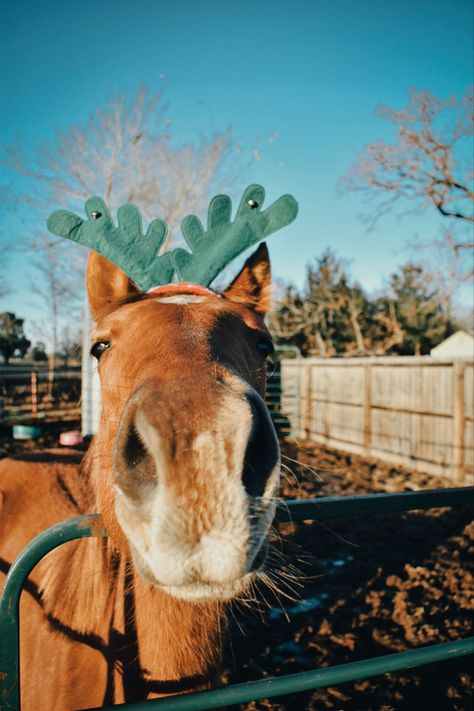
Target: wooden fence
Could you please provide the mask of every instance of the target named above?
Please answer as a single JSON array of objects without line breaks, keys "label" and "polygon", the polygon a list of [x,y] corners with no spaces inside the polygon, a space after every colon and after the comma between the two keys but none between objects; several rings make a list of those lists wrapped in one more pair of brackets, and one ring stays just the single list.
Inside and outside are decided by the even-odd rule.
[{"label": "wooden fence", "polygon": [[48,417],[60,417],[65,414],[79,416],[81,391],[81,370],[77,367],[58,369],[51,373],[46,364],[13,363],[7,366],[0,366],[0,423]]},{"label": "wooden fence", "polygon": [[280,382],[281,386],[280,420],[287,423],[287,429],[295,436],[336,448],[376,457],[422,471],[449,477],[455,482],[463,482],[473,477],[474,468],[474,423],[473,419],[474,365],[472,361],[461,359],[439,359],[431,357],[373,357],[345,359],[288,359],[281,362]]}]

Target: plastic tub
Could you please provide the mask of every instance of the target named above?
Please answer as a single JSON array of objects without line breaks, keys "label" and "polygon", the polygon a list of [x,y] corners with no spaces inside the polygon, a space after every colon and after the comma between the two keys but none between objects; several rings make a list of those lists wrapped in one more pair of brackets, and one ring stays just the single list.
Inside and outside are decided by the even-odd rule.
[{"label": "plastic tub", "polygon": [[76,430],[71,431],[62,432],[59,437],[59,443],[64,446],[77,446],[83,443],[83,437],[80,431]]},{"label": "plastic tub", "polygon": [[13,429],[13,439],[17,440],[21,440],[36,439],[41,435],[42,431],[42,427],[37,425],[14,425],[12,429]]}]

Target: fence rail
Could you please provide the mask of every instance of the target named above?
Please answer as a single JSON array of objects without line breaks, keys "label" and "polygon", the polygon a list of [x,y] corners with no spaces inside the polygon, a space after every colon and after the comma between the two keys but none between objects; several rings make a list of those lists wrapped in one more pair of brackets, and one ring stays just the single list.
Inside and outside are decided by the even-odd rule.
[{"label": "fence rail", "polygon": [[[181,696],[128,704],[122,707],[132,710],[160,708],[164,711],[175,709],[197,711],[307,690],[455,658],[474,653],[474,637],[457,641],[434,645],[332,667],[235,685],[219,689]],[[48,552],[68,541],[84,537],[107,537],[99,515],[86,515],[58,523],[32,540],[11,566],[0,602],[0,698],[4,709],[20,710],[19,657],[19,601],[22,588],[31,570]],[[474,486],[455,489],[433,490],[395,494],[380,494],[287,501],[280,504],[277,514],[278,520],[316,520],[322,518],[358,515],[370,513],[388,513],[444,506],[474,505]]]},{"label": "fence rail", "polygon": [[296,437],[303,437],[314,442],[368,456],[372,456],[433,474],[445,476],[460,484],[474,473],[474,363],[464,359],[442,359],[431,357],[372,357],[344,359],[321,359],[317,358],[282,360],[278,377],[280,392],[278,417],[287,423],[287,430]]},{"label": "fence rail", "polygon": [[6,419],[10,420],[41,417],[53,413],[59,409],[63,412],[78,412],[80,406],[81,386],[81,372],[79,368],[59,369],[49,372],[46,367],[18,366],[13,365],[6,367],[0,367],[0,419]]},{"label": "fence rail", "polygon": [[[148,711],[153,708],[162,711],[205,711],[260,699],[286,695],[370,677],[461,657],[474,653],[474,637],[453,642],[445,643],[399,653],[339,665],[323,669],[296,673],[279,677],[271,677],[257,681],[238,684],[220,689],[195,693],[180,697],[166,698],[128,704],[124,707],[129,711]],[[118,708],[109,706],[101,711],[111,711]],[[87,711],[100,711],[96,708]]]}]

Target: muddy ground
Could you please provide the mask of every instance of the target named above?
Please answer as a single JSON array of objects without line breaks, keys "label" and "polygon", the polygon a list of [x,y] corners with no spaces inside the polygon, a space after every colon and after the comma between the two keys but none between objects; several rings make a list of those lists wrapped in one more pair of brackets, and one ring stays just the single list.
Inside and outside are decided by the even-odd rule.
[{"label": "muddy ground", "polygon": [[[281,590],[297,600],[289,600],[279,592],[280,605],[273,592],[261,590],[273,607],[237,613],[232,625],[232,640],[228,650],[226,680],[232,683],[319,668],[406,650],[422,645],[455,640],[472,634],[474,599],[473,563],[474,537],[473,511],[466,508],[382,515],[299,524],[279,524],[274,545],[277,551],[272,576]],[[270,709],[281,711],[336,709],[364,711],[421,710],[440,711],[473,709],[473,657],[320,690],[242,705],[241,710]],[[318,446],[287,447],[283,461],[290,469],[283,484],[283,495],[288,498],[404,491],[450,486],[445,480],[349,454],[338,453]],[[278,574],[282,564],[284,576]]]},{"label": "muddy ground", "polygon": [[[268,603],[251,603],[249,608],[235,609],[230,623],[231,639],[226,652],[224,682],[234,683],[344,663],[469,636],[474,606],[473,562],[474,544],[473,511],[468,509],[446,509],[297,524],[279,524],[275,531],[269,573],[281,592],[261,588],[261,595]],[[472,657],[311,692],[241,705],[239,709],[287,711],[334,709],[348,711],[449,710],[466,711],[474,706]],[[285,476],[281,493],[288,498],[403,491],[450,486],[445,480],[349,454],[341,454],[315,445],[284,445]],[[59,431],[76,428],[77,422],[50,425],[38,443],[12,442],[7,431],[0,431],[0,456],[39,446],[57,445]]]}]

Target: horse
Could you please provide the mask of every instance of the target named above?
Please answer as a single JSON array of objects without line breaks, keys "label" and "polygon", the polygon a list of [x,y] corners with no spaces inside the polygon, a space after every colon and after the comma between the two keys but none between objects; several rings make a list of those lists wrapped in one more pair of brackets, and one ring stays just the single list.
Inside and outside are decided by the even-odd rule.
[{"label": "horse", "polygon": [[56,449],[4,459],[0,464],[0,564],[2,573],[32,537],[54,523],[85,513],[100,513],[109,537],[68,542],[48,555],[31,574],[21,598],[21,696],[23,709],[64,710],[135,701],[209,688],[218,682],[229,602],[246,595],[263,570],[279,482],[280,460],[278,441],[265,402],[266,360],[274,348],[264,321],[270,298],[270,262],[264,242],[248,259],[232,283],[220,294],[198,286],[182,293],[178,284],[149,294],[139,292],[127,275],[103,256],[90,252],[87,269],[87,291],[94,327],[91,354],[98,359],[102,404],[99,428],[82,462],[77,451]]}]

